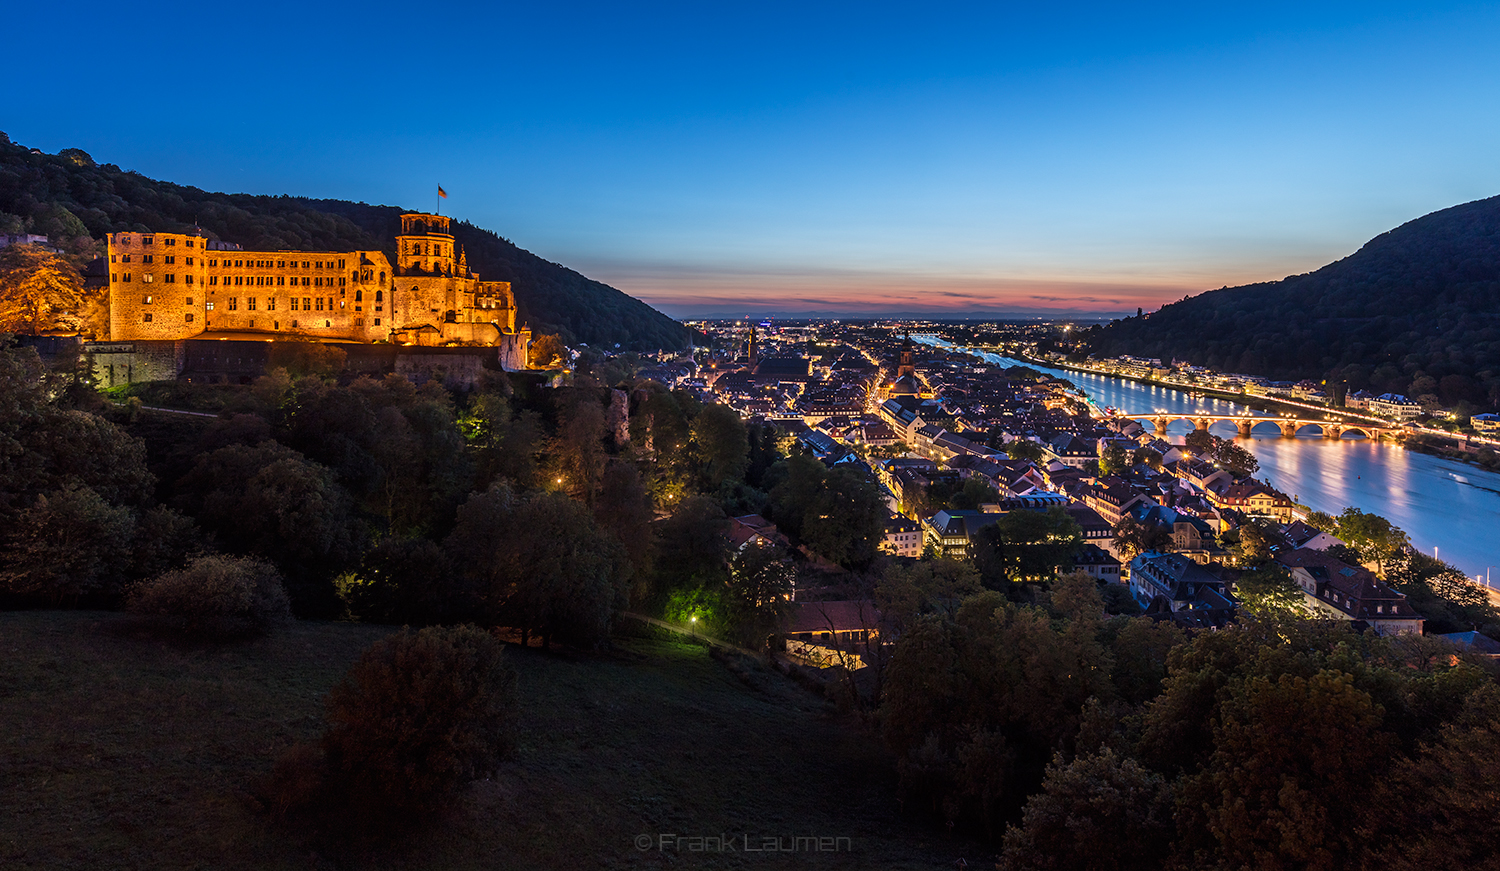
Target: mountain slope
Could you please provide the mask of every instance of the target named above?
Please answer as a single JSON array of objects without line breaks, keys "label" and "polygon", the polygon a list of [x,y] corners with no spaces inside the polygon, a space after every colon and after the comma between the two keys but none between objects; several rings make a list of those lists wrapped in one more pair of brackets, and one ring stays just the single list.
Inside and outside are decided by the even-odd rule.
[{"label": "mountain slope", "polygon": [[1098,355],[1128,354],[1181,361],[1274,378],[1325,378],[1342,387],[1435,396],[1449,404],[1465,401],[1479,408],[1500,406],[1500,196],[1443,209],[1377,236],[1352,255],[1313,272],[1278,281],[1210,291],[1167,306],[1158,311],[1086,330],[1081,337],[1089,352]]},{"label": "mountain slope", "polygon": [[[185,232],[197,225],[212,237],[258,249],[348,250],[353,248],[382,249],[390,253],[403,208],[332,200],[216,193],[151,179],[109,164],[98,165],[82,150],[67,149],[54,156],[16,145],[0,133],[0,232],[31,232],[50,235],[83,262],[103,249],[92,240],[121,230]],[[455,227],[455,237],[466,249],[470,268],[488,280],[511,280],[521,319],[537,332],[560,333],[566,341],[642,350],[684,347],[690,334],[689,329],[623,292],[523,250],[494,233],[463,222]]]}]

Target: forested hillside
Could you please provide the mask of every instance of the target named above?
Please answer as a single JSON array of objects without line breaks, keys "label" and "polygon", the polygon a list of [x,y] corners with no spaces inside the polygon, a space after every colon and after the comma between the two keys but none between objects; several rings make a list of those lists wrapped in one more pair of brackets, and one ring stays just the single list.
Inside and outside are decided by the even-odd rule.
[{"label": "forested hillside", "polygon": [[1277,281],[1207,292],[1140,316],[1093,328],[1083,334],[1088,350],[1097,355],[1127,354],[1182,360],[1215,368],[1282,379],[1327,378],[1349,389],[1436,396],[1447,406],[1466,401],[1477,408],[1500,406],[1500,196],[1437,211],[1373,238],[1356,253],[1313,272]]},{"label": "forested hillside", "polygon": [[[98,164],[85,152],[71,148],[52,156],[16,144],[0,133],[0,231],[45,234],[71,254],[80,267],[101,251],[104,234],[125,230],[186,233],[196,225],[212,237],[258,249],[346,250],[356,248],[386,250],[394,260],[392,244],[403,208],[332,200],[216,193],[151,179],[110,164]],[[525,251],[493,232],[461,222],[454,227],[457,240],[466,248],[470,267],[485,279],[512,281],[522,321],[539,333],[558,333],[567,341],[640,350],[684,347],[690,330],[625,293]]]}]

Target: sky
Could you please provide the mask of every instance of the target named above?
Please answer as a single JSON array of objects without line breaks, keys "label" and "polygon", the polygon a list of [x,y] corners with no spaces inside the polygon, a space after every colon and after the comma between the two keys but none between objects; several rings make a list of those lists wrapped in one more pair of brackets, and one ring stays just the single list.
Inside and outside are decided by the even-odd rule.
[{"label": "sky", "polygon": [[1127,4],[639,3],[96,4],[82,0],[61,7],[33,3],[6,10],[9,83],[0,95],[0,126],[14,141],[50,152],[78,146],[100,161],[207,190],[329,197],[431,210],[439,183],[450,194],[442,209],[651,303],[673,316],[924,314],[959,317],[1004,313],[1105,315],[1154,307],[1200,291],[1306,272],[1351,253],[1372,236],[1434,210],[1500,193],[1500,6],[1483,4]]}]

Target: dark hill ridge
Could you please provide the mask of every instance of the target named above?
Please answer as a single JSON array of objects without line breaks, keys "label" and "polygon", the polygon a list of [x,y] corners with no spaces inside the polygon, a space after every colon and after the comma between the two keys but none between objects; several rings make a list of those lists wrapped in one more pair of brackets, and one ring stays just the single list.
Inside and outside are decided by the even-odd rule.
[{"label": "dark hill ridge", "polygon": [[1081,335],[1090,353],[1105,356],[1124,354],[1182,360],[1219,369],[1282,379],[1325,378],[1346,389],[1434,396],[1451,405],[1464,400],[1477,408],[1500,406],[1500,196],[1437,211],[1375,237],[1353,254],[1313,272],[1277,281],[1211,291],[1166,306],[1156,312],[1089,329]]},{"label": "dark hill ridge", "polygon": [[[27,230],[52,236],[81,258],[95,252],[86,237],[101,239],[106,233],[124,231],[188,232],[196,225],[213,237],[255,249],[349,250],[355,248],[387,250],[394,259],[392,244],[403,208],[344,201],[218,193],[151,179],[109,164],[96,164],[85,152],[69,148],[53,156],[15,144],[0,133],[0,232]],[[455,225],[456,240],[466,248],[470,268],[486,279],[512,281],[521,320],[537,332],[560,333],[566,341],[639,350],[685,347],[691,330],[625,293],[519,248],[497,234],[465,222]]]}]

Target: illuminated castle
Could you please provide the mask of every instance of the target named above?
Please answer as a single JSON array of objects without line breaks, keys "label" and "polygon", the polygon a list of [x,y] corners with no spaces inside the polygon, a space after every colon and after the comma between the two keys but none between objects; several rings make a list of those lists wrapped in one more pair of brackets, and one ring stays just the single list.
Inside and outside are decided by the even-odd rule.
[{"label": "illuminated castle", "polygon": [[530,331],[518,326],[514,297],[509,282],[482,281],[468,270],[464,253],[455,243],[448,217],[418,213],[401,215],[401,234],[396,237],[397,262],[393,267],[384,253],[377,250],[329,252],[291,251],[247,251],[194,234],[121,232],[108,236],[111,341],[174,340],[193,338],[303,338],[351,342],[389,341],[398,344],[499,346],[508,368],[524,368]]}]

